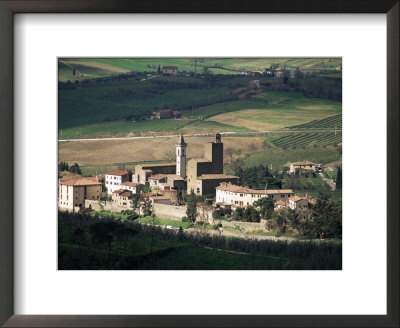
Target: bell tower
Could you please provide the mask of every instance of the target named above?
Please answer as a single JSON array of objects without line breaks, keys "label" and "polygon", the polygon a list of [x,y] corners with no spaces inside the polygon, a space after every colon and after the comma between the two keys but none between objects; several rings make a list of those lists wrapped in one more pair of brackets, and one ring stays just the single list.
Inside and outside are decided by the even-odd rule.
[{"label": "bell tower", "polygon": [[178,138],[178,142],[176,144],[176,174],[184,178],[186,177],[186,149],[187,145],[184,140],[182,133]]}]

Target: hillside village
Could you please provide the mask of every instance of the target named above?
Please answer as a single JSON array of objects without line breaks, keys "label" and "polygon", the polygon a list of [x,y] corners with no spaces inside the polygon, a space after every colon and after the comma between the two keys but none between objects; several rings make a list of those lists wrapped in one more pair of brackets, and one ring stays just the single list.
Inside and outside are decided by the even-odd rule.
[{"label": "hillside village", "polygon": [[[270,189],[266,184],[265,189],[257,190],[239,184],[239,176],[223,174],[223,142],[220,134],[216,134],[215,140],[204,144],[204,158],[198,158],[186,159],[187,148],[191,146],[186,143],[183,135],[179,136],[175,145],[176,159],[175,163],[136,165],[133,173],[126,170],[108,172],[103,175],[85,178],[76,174],[71,174],[59,179],[58,204],[60,210],[68,211],[77,213],[90,210],[123,213],[130,210],[140,215],[147,215],[152,213],[158,217],[180,221],[187,216],[186,198],[191,194],[203,198],[204,202],[197,202],[198,211],[194,221],[203,221],[209,223],[214,223],[216,210],[233,213],[239,208],[245,209],[254,206],[261,199],[266,198],[271,200],[275,211],[285,208],[300,211],[305,215],[315,205],[316,200],[306,195],[305,197],[295,195],[292,189]],[[297,171],[316,171],[316,164],[309,161],[295,162],[290,165],[290,171],[293,175]]]},{"label": "hillside village", "polygon": [[194,270],[229,269],[341,269],[342,207],[342,58],[59,58],[58,63],[58,269],[120,269],[127,270],[190,269]]}]

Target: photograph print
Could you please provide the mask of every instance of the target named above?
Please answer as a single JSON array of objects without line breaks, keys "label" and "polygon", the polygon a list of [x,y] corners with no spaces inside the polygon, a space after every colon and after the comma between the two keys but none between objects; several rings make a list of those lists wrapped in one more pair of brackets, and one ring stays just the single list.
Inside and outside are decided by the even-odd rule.
[{"label": "photograph print", "polygon": [[58,58],[58,270],[342,270],[342,59],[337,57],[325,58],[169,58]]}]

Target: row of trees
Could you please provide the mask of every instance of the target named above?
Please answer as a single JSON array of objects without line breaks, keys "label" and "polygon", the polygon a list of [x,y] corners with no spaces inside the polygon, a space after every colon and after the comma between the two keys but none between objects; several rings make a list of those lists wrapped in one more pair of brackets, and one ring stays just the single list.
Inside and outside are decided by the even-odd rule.
[{"label": "row of trees", "polygon": [[342,207],[341,202],[332,200],[327,193],[320,193],[315,205],[310,209],[297,209],[293,210],[287,207],[284,207],[275,211],[273,199],[267,198],[262,198],[253,204],[255,206],[248,206],[244,208],[239,207],[234,211],[232,216],[230,211],[220,209],[215,210],[213,214],[214,218],[218,218],[222,216],[229,217],[236,221],[249,222],[260,222],[261,218],[267,220],[267,227],[280,233],[285,234],[290,229],[297,231],[300,237],[311,238],[328,238],[341,239],[342,235]]},{"label": "row of trees", "polygon": [[78,164],[76,163],[74,163],[71,167],[67,162],[63,161],[58,164],[58,171],[60,172],[64,171],[68,171],[75,174],[80,174],[82,173]]}]

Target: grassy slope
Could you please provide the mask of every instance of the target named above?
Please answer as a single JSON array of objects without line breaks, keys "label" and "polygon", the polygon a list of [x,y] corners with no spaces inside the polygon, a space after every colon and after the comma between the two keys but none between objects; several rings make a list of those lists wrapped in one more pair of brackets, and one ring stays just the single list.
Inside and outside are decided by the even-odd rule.
[{"label": "grassy slope", "polygon": [[[282,100],[277,100],[273,103],[266,103],[256,100],[258,99],[241,100],[229,105],[229,109],[221,104],[212,105],[202,109],[210,120],[235,125],[250,127],[254,124],[254,129],[258,130],[271,129],[278,129],[297,124],[305,123],[315,119],[321,119],[341,113],[342,107],[340,102],[325,99],[309,98],[305,98],[297,94],[293,94],[289,96],[283,92]],[[274,92],[272,96],[278,98],[279,92]]]},{"label": "grassy slope", "polygon": [[59,134],[59,139],[88,138],[113,137],[125,135],[130,133],[136,135],[143,132],[147,135],[156,134],[162,132],[165,134],[171,133],[176,134],[180,132],[187,134],[188,133],[211,133],[231,131],[250,131],[252,130],[244,127],[230,125],[217,122],[193,120],[181,120],[168,119],[164,120],[149,120],[141,122],[121,121],[94,124],[82,126],[74,128],[64,129]]},{"label": "grassy slope", "polygon": [[126,97],[121,97],[118,99],[112,100],[106,97],[118,97],[119,89],[123,88],[132,92],[149,93],[151,85],[151,81],[146,81],[142,83],[130,78],[128,81],[118,82],[111,85],[107,84],[98,86],[82,87],[78,89],[68,90],[60,90],[58,102],[59,108],[59,129],[63,129],[101,122],[100,121],[106,116],[120,118],[129,114],[133,114],[137,112],[151,111],[155,106],[159,106],[164,103],[177,104],[185,104],[226,94],[229,90],[228,88],[220,87],[204,89],[183,89],[169,90],[162,94],[153,94],[149,97],[144,99],[134,99]]}]

